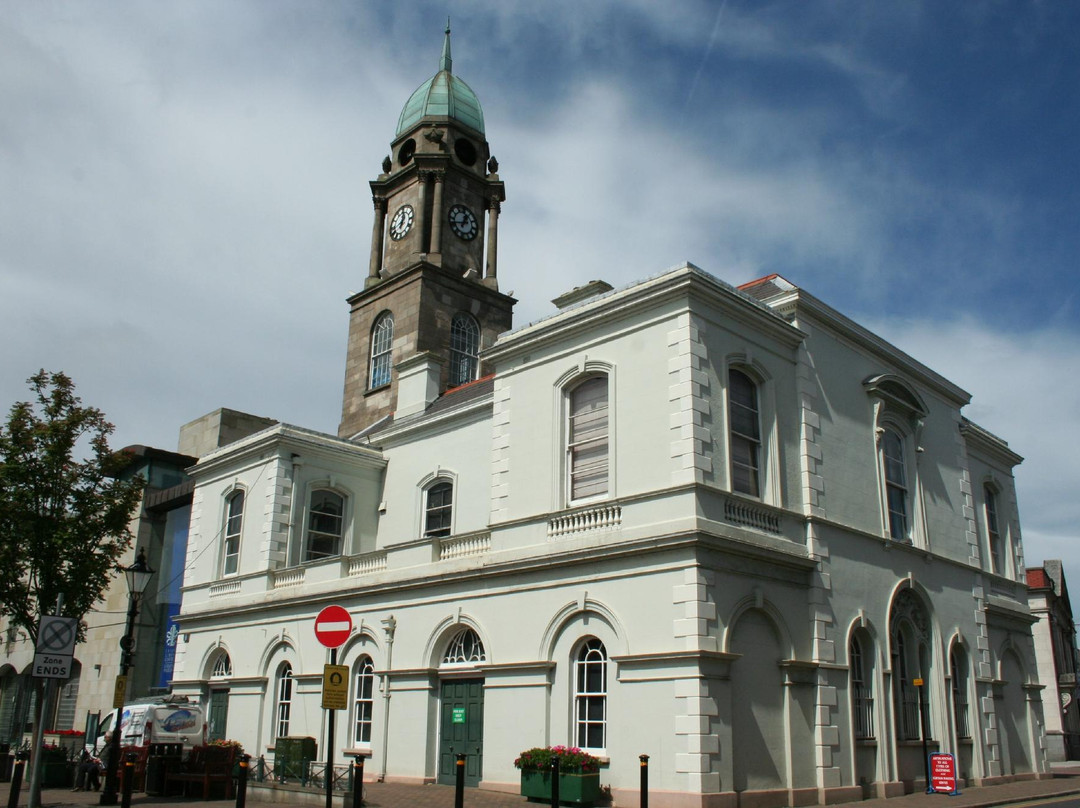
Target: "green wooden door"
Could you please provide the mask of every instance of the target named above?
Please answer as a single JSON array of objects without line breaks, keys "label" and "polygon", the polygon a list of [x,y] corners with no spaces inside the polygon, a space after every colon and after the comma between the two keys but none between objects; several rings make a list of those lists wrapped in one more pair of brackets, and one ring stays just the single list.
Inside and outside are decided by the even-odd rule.
[{"label": "green wooden door", "polygon": [[207,741],[226,739],[229,690],[212,690],[210,693],[207,712]]},{"label": "green wooden door", "polygon": [[441,720],[438,783],[453,785],[456,780],[456,756],[460,753],[466,753],[465,785],[477,787],[482,775],[483,723],[483,680],[479,679],[443,681],[441,688]]}]

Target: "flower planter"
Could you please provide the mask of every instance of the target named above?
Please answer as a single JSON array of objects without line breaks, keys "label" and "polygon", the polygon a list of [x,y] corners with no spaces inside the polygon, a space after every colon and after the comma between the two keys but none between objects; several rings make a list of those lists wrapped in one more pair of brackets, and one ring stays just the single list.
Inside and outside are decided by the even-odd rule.
[{"label": "flower planter", "polygon": [[67,750],[60,748],[43,748],[42,752],[41,781],[43,788],[66,788],[72,785],[75,765],[68,757]]},{"label": "flower planter", "polygon": [[[588,806],[592,805],[600,798],[600,772],[590,772],[586,773],[559,773],[559,795],[560,803]],[[521,770],[521,794],[532,800],[544,800],[551,802],[551,772]]]}]

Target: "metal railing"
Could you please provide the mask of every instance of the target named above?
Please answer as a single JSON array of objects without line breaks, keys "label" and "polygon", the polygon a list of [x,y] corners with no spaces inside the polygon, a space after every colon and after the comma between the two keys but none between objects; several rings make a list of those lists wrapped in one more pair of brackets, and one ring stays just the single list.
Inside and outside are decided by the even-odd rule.
[{"label": "metal railing", "polygon": [[900,741],[921,740],[919,706],[919,696],[918,689],[911,685],[904,683],[901,687],[901,705],[898,728],[900,735]]}]

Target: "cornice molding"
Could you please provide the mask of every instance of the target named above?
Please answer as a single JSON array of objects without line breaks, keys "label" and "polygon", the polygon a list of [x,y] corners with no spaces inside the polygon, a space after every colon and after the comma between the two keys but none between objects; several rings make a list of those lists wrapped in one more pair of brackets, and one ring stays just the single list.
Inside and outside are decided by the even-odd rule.
[{"label": "cornice molding", "polygon": [[850,344],[857,349],[875,356],[885,363],[899,368],[960,408],[970,402],[971,397],[969,393],[898,348],[802,289],[797,288],[785,294],[771,299],[766,303],[777,312],[792,318],[800,318],[806,313],[840,336],[845,337]]},{"label": "cornice molding", "polygon": [[645,308],[656,306],[684,296],[687,300],[686,309],[692,309],[695,302],[701,301],[717,307],[733,319],[743,322],[793,349],[807,337],[805,333],[750,297],[691,264],[687,263],[625,288],[594,297],[503,335],[483,356],[488,362],[503,363],[525,352],[569,338],[579,337],[582,330],[617,321]]}]

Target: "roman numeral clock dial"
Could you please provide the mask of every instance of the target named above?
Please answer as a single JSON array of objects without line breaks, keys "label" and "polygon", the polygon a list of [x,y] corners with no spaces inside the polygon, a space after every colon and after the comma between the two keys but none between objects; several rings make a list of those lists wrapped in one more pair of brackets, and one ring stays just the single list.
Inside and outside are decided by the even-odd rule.
[{"label": "roman numeral clock dial", "polygon": [[452,231],[460,238],[467,241],[474,239],[478,233],[478,225],[477,218],[471,210],[463,205],[457,204],[450,208],[448,218]]},{"label": "roman numeral clock dial", "polygon": [[389,231],[392,240],[398,241],[405,237],[411,228],[414,218],[414,212],[411,205],[405,204],[398,209],[390,223]]}]

